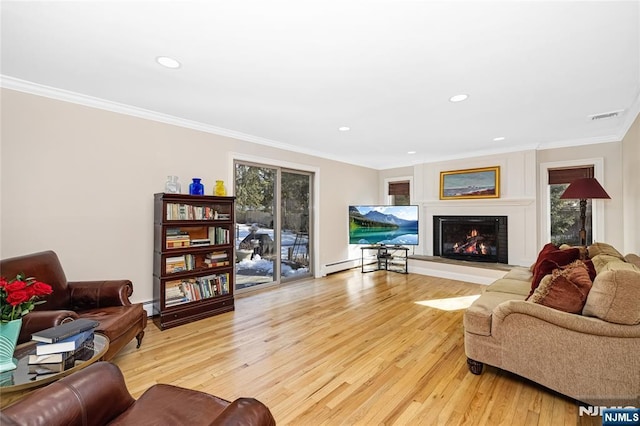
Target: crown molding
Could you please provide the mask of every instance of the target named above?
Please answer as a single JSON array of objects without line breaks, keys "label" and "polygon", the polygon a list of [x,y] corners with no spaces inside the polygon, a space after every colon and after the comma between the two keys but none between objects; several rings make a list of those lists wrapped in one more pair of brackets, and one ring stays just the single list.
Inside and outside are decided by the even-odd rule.
[{"label": "crown molding", "polygon": [[267,146],[274,148],[353,165],[378,170],[382,170],[400,167],[409,167],[425,163],[430,163],[492,155],[496,155],[531,150],[542,150],[621,141],[629,130],[640,112],[640,94],[639,92],[631,106],[625,111],[623,124],[615,134],[588,138],[573,139],[535,144],[513,148],[493,149],[470,151],[456,155],[442,156],[430,156],[426,158],[417,157],[409,164],[387,164],[382,167],[356,162],[351,159],[347,159],[315,150],[303,148],[293,145],[261,137],[178,117],[82,94],[31,82],[0,74],[0,87],[49,98],[99,109],[194,130]]},{"label": "crown molding", "polygon": [[298,153],[364,167],[372,168],[365,164],[358,164],[336,156],[332,156],[319,151],[301,148],[297,146],[261,137],[177,117],[141,108],[106,100],[99,98],[31,82],[0,74],[0,87],[49,98],[99,109],[135,117],[177,126],[194,130],[267,146],[274,148]]}]

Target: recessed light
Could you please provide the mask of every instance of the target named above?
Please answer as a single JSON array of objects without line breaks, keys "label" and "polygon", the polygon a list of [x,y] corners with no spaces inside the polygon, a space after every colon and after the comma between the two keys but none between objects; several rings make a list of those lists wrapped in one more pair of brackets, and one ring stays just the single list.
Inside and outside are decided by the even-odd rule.
[{"label": "recessed light", "polygon": [[496,137],[492,140],[495,141],[501,141],[505,139],[505,137]]},{"label": "recessed light", "polygon": [[466,94],[458,94],[460,95],[455,95],[450,98],[449,100],[452,102],[460,102],[466,100],[469,96]]},{"label": "recessed light", "polygon": [[339,131],[344,132],[349,131],[350,129],[350,127],[346,126],[342,126],[338,128]]},{"label": "recessed light", "polygon": [[416,154],[416,151],[408,151],[407,154],[411,155]]},{"label": "recessed light", "polygon": [[168,68],[175,69],[180,68],[181,65],[180,62],[173,58],[164,56],[160,56],[156,58],[156,61],[161,65]]}]

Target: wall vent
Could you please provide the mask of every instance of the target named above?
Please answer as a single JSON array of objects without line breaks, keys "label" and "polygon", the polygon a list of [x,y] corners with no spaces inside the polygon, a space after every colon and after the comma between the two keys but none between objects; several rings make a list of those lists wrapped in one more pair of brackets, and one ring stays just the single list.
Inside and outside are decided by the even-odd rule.
[{"label": "wall vent", "polygon": [[597,114],[592,115],[588,116],[589,119],[593,121],[597,120],[608,119],[614,118],[620,115],[624,110],[616,110],[618,111],[614,111]]}]

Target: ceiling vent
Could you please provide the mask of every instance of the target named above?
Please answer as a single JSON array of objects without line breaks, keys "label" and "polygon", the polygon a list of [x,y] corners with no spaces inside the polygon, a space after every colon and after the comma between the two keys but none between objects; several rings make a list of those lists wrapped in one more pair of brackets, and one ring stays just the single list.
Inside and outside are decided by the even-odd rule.
[{"label": "ceiling vent", "polygon": [[618,111],[614,111],[597,114],[591,115],[588,116],[589,119],[593,121],[598,120],[609,119],[614,118],[620,115],[621,115],[624,110],[616,110]]}]

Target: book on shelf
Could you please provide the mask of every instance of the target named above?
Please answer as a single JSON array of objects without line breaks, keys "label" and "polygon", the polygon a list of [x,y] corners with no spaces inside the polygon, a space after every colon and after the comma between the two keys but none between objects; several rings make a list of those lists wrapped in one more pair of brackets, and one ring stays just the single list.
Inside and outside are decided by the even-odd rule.
[{"label": "book on shelf", "polygon": [[206,258],[213,260],[221,260],[228,259],[228,253],[224,251],[220,251],[222,252],[214,252],[206,254]]},{"label": "book on shelf", "polygon": [[188,205],[176,203],[167,203],[166,214],[166,220],[212,220],[216,218],[216,213],[214,209],[209,206]]},{"label": "book on shelf", "polygon": [[209,238],[212,243],[217,245],[220,244],[229,244],[229,230],[225,228],[221,227],[209,227]]},{"label": "book on shelf", "polygon": [[185,231],[180,228],[167,228],[166,231],[166,236],[169,237],[178,237],[176,236],[189,237],[189,232]]},{"label": "book on shelf", "polygon": [[180,272],[186,270],[187,266],[185,256],[178,256],[174,257],[167,257],[165,260],[165,268],[167,273],[171,273]]},{"label": "book on shelf", "polygon": [[218,267],[229,266],[230,262],[227,260],[219,260],[205,259],[205,263],[211,268]]},{"label": "book on shelf", "polygon": [[190,240],[190,236],[188,234],[184,235],[171,235],[167,234],[166,237],[167,240],[175,241],[186,240]]},{"label": "book on shelf", "polygon": [[192,246],[210,245],[211,244],[211,240],[208,238],[204,239],[192,239],[190,242]]},{"label": "book on shelf", "polygon": [[167,240],[166,243],[166,248],[171,249],[171,248],[175,248],[190,247],[190,240]]},{"label": "book on shelf", "polygon": [[65,352],[74,351],[78,349],[89,340],[93,341],[94,333],[94,329],[90,329],[54,343],[45,343],[39,342],[36,346],[36,355],[42,355],[60,352]]},{"label": "book on shelf", "polygon": [[70,337],[87,330],[94,329],[99,325],[98,321],[81,318],[76,320],[45,329],[32,334],[32,340],[45,343],[55,343],[66,338]]}]

